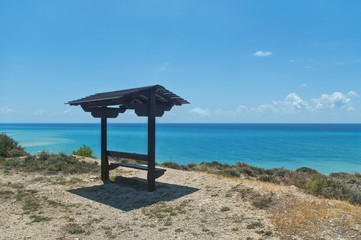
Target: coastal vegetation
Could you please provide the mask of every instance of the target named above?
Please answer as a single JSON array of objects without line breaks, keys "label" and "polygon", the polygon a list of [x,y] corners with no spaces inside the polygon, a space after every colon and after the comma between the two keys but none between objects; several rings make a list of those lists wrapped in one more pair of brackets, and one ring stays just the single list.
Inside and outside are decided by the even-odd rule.
[{"label": "coastal vegetation", "polygon": [[[217,162],[203,162],[199,164],[190,163],[186,165],[182,165],[172,162],[166,162],[158,165],[165,167],[187,171],[194,171],[205,172],[231,178],[245,178],[289,186],[293,185],[307,193],[317,196],[339,200],[344,200],[356,205],[361,205],[361,173],[352,174],[346,173],[332,173],[328,175],[322,174],[311,168],[303,167],[293,171],[282,168],[267,169],[251,166],[243,162],[239,162],[235,165],[226,164]],[[15,140],[2,133],[0,139],[1,154],[0,163],[5,171],[12,169],[18,169],[27,172],[39,172],[45,174],[63,173],[64,174],[87,173],[99,173],[99,165],[83,161],[71,155],[67,155],[63,153],[53,154],[43,151],[36,155],[28,155],[24,150]],[[88,157],[92,156],[93,151],[88,146],[84,145],[72,153],[76,155]],[[3,158],[13,155],[15,151],[19,152],[19,155],[24,157]],[[139,163],[135,160],[122,160],[131,163]]]},{"label": "coastal vegetation", "polygon": [[28,154],[24,151],[23,147],[20,146],[17,141],[16,141],[4,133],[1,133],[0,136],[0,157],[6,158],[7,157],[15,157],[24,156]]},{"label": "coastal vegetation", "polygon": [[80,148],[76,151],[73,151],[72,154],[74,155],[86,157],[90,157],[95,158],[92,156],[93,152],[92,149],[88,146],[84,144],[82,145],[84,146],[78,147]]},{"label": "coastal vegetation", "polygon": [[4,159],[0,160],[0,164],[7,170],[12,169],[17,169],[21,170],[25,172],[37,172],[45,174],[49,174],[62,173],[66,174],[85,173],[95,173],[99,171],[99,166],[95,163],[87,163],[89,162],[79,160],[75,156],[67,155],[63,153],[55,154],[51,154],[45,151],[38,153],[40,154],[27,156],[24,158],[18,158]]},{"label": "coastal vegetation", "polygon": [[313,169],[305,167],[298,168],[296,171],[289,170],[282,168],[267,169],[251,166],[243,162],[239,162],[235,165],[225,164],[217,162],[203,162],[199,164],[195,164],[191,163],[186,165],[180,165],[173,162],[167,162],[160,164],[161,166],[176,169],[190,171],[197,171],[210,173],[227,177],[238,178],[242,177],[256,180],[290,186],[293,185],[302,190],[313,195],[325,197],[330,199],[345,200],[356,205],[361,205],[361,174],[359,173],[352,174],[346,173],[332,173],[329,175],[322,174]]}]

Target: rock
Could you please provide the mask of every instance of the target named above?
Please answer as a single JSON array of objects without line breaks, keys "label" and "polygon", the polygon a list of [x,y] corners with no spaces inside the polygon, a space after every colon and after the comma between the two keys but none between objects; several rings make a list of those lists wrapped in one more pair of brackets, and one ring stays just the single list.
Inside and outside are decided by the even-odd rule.
[{"label": "rock", "polygon": [[361,225],[360,224],[356,224],[352,226],[352,229],[357,231],[361,231]]}]

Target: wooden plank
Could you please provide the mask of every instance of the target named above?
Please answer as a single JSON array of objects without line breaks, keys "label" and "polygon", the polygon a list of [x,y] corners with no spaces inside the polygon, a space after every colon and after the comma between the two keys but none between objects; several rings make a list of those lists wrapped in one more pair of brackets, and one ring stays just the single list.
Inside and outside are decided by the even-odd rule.
[{"label": "wooden plank", "polygon": [[150,99],[146,96],[142,94],[142,95],[139,96],[143,98],[146,100]]},{"label": "wooden plank", "polygon": [[[142,170],[148,170],[148,167],[147,166],[132,164],[130,164],[122,162],[116,162],[114,163],[110,163],[110,165],[114,165],[119,166],[132,168]],[[165,169],[159,168],[155,168],[155,171],[158,172],[163,171],[163,172],[167,170]]]},{"label": "wooden plank", "polygon": [[187,101],[181,98],[177,95],[171,92],[163,87],[159,85],[155,85],[153,86],[122,90],[109,92],[99,93],[89,96],[76,100],[68,102],[67,104],[74,105],[86,105],[91,107],[102,106],[108,106],[125,104],[131,102],[135,98],[144,96],[147,101],[148,101],[146,96],[149,90],[156,91],[157,95],[169,100],[171,96],[172,97],[177,97],[172,101],[179,101],[180,105],[188,103]]},{"label": "wooden plank", "polygon": [[101,118],[101,179],[104,181],[109,179],[109,166],[107,154],[107,119],[105,118]]},{"label": "wooden plank", "polygon": [[[148,116],[149,110],[149,104],[134,104],[130,105],[131,104],[127,105],[129,109],[134,109],[137,116]],[[154,111],[155,113],[155,117],[159,117],[163,116],[164,112],[165,111],[169,111],[172,107],[172,105],[168,104],[156,104],[155,107]]]},{"label": "wooden plank", "polygon": [[126,110],[126,108],[122,106],[122,107],[117,108],[99,107],[91,107],[83,105],[81,105],[81,106],[85,112],[91,112],[91,115],[96,118],[115,118],[117,117],[119,113],[124,113]]},{"label": "wooden plank", "polygon": [[155,185],[155,177],[156,179],[155,170],[155,104],[156,106],[155,91],[152,89],[149,90],[148,113],[148,172],[147,176],[148,184],[148,191],[155,191],[156,186]]},{"label": "wooden plank", "polygon": [[82,109],[86,112],[95,112],[93,111],[107,112],[124,113],[126,110],[127,109],[123,106],[119,106],[118,108],[102,107],[90,107],[85,105],[81,105]]},{"label": "wooden plank", "polygon": [[[131,164],[120,162],[116,162],[118,163],[111,163],[110,165],[110,169],[114,169],[120,166],[123,167],[127,167],[136,169],[141,170],[148,170],[148,167],[146,166]],[[166,169],[156,168],[155,169],[155,178],[159,178],[161,176],[165,174]]]},{"label": "wooden plank", "polygon": [[140,100],[141,99],[135,98],[130,102],[136,101],[138,103],[142,104],[144,102]]},{"label": "wooden plank", "polygon": [[111,112],[105,112],[93,111],[95,112],[91,112],[91,115],[95,118],[117,118],[118,114],[119,113]]},{"label": "wooden plank", "polygon": [[129,159],[133,159],[143,161],[148,161],[148,155],[140,154],[130,153],[114,151],[107,151],[107,155],[112,157],[116,157]]},{"label": "wooden plank", "polygon": [[171,103],[170,99],[165,99],[167,98],[160,96],[162,95],[156,94],[156,98],[157,97],[163,101],[166,102],[170,102]]}]

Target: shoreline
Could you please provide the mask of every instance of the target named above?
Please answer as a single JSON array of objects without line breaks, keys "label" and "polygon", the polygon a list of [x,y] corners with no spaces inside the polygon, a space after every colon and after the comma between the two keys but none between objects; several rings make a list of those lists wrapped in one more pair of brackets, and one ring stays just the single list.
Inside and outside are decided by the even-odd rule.
[{"label": "shoreline", "polygon": [[[156,157],[158,162],[173,161],[180,164],[207,162],[216,161],[231,164],[241,161],[245,161],[250,165],[266,168],[282,167],[292,170],[305,166],[315,169],[325,174],[342,171],[350,173],[361,171],[361,167],[359,163],[361,156],[359,149],[358,141],[361,137],[361,124],[356,127],[352,125],[342,125],[338,124],[324,127],[319,126],[292,124],[288,126],[281,124],[273,124],[265,126],[254,123],[251,128],[248,124],[164,124],[160,123],[157,129]],[[44,149],[53,152],[61,151],[69,154],[75,149],[85,144],[93,149],[95,156],[100,157],[100,129],[98,124],[88,125],[82,125],[62,124],[58,126],[52,125],[12,125],[5,126],[0,124],[0,131],[6,132],[26,147],[27,151],[35,154]],[[109,124],[108,148],[125,152],[146,153],[146,124],[120,124]]]},{"label": "shoreline", "polygon": [[[309,167],[326,174],[338,171],[351,173],[361,171],[361,167],[359,163],[361,156],[359,149],[358,141],[361,137],[361,124],[356,125],[334,124],[329,125],[295,124],[185,124],[171,124],[159,123],[157,129],[156,157],[158,162],[172,161],[181,164],[207,162],[216,161],[231,164],[241,161],[245,161],[250,165],[266,168],[282,167],[292,170],[305,166]],[[0,131],[6,132],[26,147],[27,151],[35,154],[44,149],[53,152],[61,151],[69,154],[75,149],[85,144],[93,149],[95,156],[100,157],[100,124],[80,124],[74,125],[70,124],[24,125],[0,125]],[[146,124],[135,124],[109,123],[108,149],[130,152],[146,153]]]}]

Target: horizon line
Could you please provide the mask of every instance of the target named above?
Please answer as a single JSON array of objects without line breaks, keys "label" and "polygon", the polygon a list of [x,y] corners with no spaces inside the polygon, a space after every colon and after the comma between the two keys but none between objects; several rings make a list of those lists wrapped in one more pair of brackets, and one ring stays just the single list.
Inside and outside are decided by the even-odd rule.
[{"label": "horizon line", "polygon": [[[307,122],[305,123],[299,122],[294,123],[290,122],[278,122],[274,123],[270,122],[222,122],[163,122],[159,122],[155,124],[361,124],[361,123],[349,123],[335,122],[336,123],[329,122]],[[0,124],[99,124],[101,123],[89,122],[23,122],[15,123],[7,122],[1,123],[0,121]],[[138,122],[129,122],[113,123],[109,123],[108,121],[108,124],[147,124],[147,122],[142,123]]]}]

